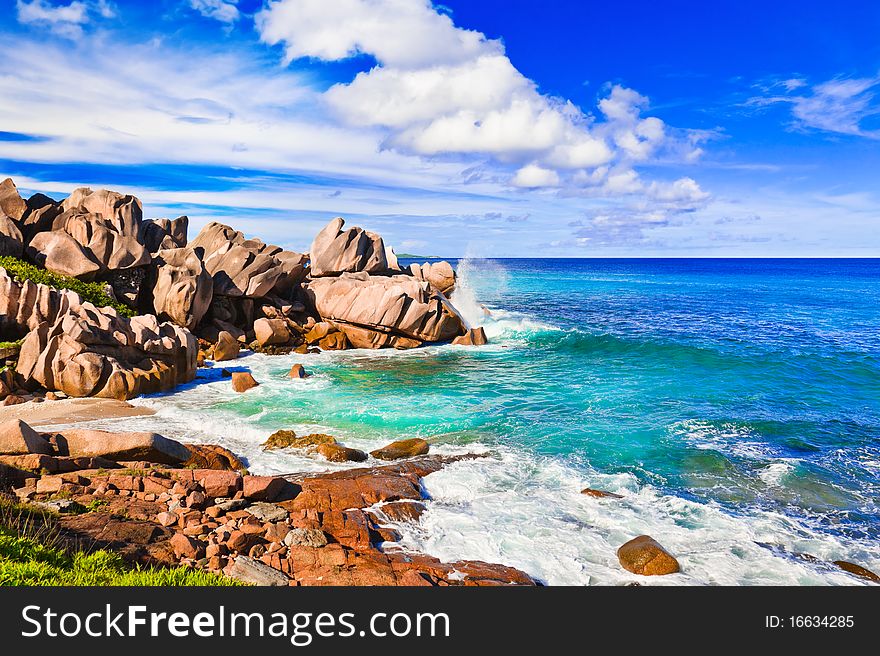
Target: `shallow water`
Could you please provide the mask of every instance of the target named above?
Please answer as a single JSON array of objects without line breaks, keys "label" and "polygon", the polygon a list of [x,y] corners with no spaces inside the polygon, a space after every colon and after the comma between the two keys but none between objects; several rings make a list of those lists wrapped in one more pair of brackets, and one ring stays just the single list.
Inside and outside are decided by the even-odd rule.
[{"label": "shallow water", "polygon": [[[355,351],[299,356],[244,356],[233,365],[251,370],[262,386],[238,396],[216,370],[202,370],[198,381],[179,392],[136,400],[157,410],[157,416],[114,421],[114,427],[158,430],[188,442],[218,442],[245,456],[254,472],[277,473],[338,467],[289,452],[263,452],[259,446],[276,428],[332,433],[349,445],[369,450],[396,438],[421,436],[440,452],[488,451],[490,459],[458,463],[424,479],[431,502],[419,526],[403,526],[404,545],[448,559],[475,558],[517,566],[549,584],[616,584],[638,579],[621,569],[614,554],[619,545],[642,532],[651,534],[679,558],[684,573],[650,580],[652,584],[788,584],[859,583],[853,576],[790,556],[789,552],[805,552],[827,560],[847,559],[880,571],[880,330],[880,260],[469,260],[456,263],[461,283],[452,299],[473,325],[484,325],[492,342],[483,348],[436,346],[410,351]],[[585,485],[623,494],[623,500],[597,500],[578,493]],[[294,362],[304,363],[312,378],[292,381],[284,376]]]}]

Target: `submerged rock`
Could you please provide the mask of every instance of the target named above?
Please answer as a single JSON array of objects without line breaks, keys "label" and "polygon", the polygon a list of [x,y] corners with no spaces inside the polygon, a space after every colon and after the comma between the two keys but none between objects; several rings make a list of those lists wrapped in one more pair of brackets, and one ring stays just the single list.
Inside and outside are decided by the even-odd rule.
[{"label": "submerged rock", "polygon": [[586,488],[581,490],[581,494],[596,498],[606,498],[621,499],[624,498],[620,495],[601,490],[594,489],[590,488]]}]

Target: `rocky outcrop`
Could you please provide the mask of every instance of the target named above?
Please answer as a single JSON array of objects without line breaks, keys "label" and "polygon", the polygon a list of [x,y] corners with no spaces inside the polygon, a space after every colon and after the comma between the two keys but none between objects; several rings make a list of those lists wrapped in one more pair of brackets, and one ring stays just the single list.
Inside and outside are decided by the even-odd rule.
[{"label": "rocky outcrop", "polygon": [[427,342],[449,341],[465,332],[465,322],[447,299],[432,288],[430,284],[406,275],[374,276],[362,272],[313,279],[306,286],[306,292],[319,314],[345,334],[349,342],[356,348],[379,348],[383,347],[412,348]]},{"label": "rocky outcrop", "polygon": [[233,372],[231,377],[232,379],[232,386],[234,390],[239,393],[243,393],[259,385],[259,384],[249,372]]},{"label": "rocky outcrop", "polygon": [[151,262],[150,255],[141,240],[142,207],[139,200],[132,196],[105,190],[95,192],[87,188],[79,188],[59,204],[47,204],[39,209],[39,216],[27,217],[24,231],[28,240],[27,254],[36,263],[60,274],[89,279],[109,272],[143,267]]},{"label": "rocky outcrop", "polygon": [[207,271],[202,261],[193,249],[184,247],[159,250],[154,257],[152,277],[152,305],[160,318],[169,320],[180,326],[190,329],[195,329],[207,312],[213,297],[213,288],[212,277]]},{"label": "rocky outcrop", "polygon": [[16,370],[19,375],[50,390],[58,390],[75,397],[94,396],[106,398],[127,399],[142,394],[168,390],[195,378],[197,342],[191,333],[171,323],[159,323],[152,314],[128,319],[121,317],[111,308],[99,310],[88,302],[70,308],[52,321],[43,321],[28,334],[23,343]]},{"label": "rocky outcrop", "polygon": [[246,239],[242,233],[228,226],[214,222],[207,225],[189,245],[199,254],[213,279],[215,295],[254,298],[269,296],[279,284],[283,286],[299,283],[305,275],[306,255],[285,251],[279,247],[265,244],[260,239]]},{"label": "rocky outcrop", "polygon": [[644,535],[637,537],[621,546],[617,553],[620,564],[625,569],[635,574],[648,576],[674,574],[680,571],[679,563],[675,558],[650,536]]},{"label": "rocky outcrop", "polygon": [[[380,236],[357,227],[343,230],[345,222],[343,218],[335,218],[316,236],[312,243],[309,254],[310,258],[309,273],[312,278],[331,276],[337,276],[343,273],[364,272],[370,274],[385,274],[392,271],[384,242]],[[393,271],[399,271],[396,258],[391,250]]]},{"label": "rocky outcrop", "polygon": [[22,420],[16,419],[0,424],[0,455],[14,455],[37,454],[50,455],[53,451],[52,446],[49,442]]}]

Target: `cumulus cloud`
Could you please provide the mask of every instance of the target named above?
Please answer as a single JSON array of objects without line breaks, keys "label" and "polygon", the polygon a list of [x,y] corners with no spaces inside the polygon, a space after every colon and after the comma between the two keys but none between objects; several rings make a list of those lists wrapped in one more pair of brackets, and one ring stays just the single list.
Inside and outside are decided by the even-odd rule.
[{"label": "cumulus cloud", "polygon": [[45,26],[53,32],[61,36],[72,39],[77,39],[83,35],[84,26],[91,22],[94,15],[104,18],[113,18],[116,14],[115,6],[107,0],[86,1],[76,0],[65,5],[56,5],[44,0],[16,0],[16,15],[19,22],[26,25]]},{"label": "cumulus cloud", "polygon": [[241,16],[235,0],[189,0],[190,7],[197,11],[204,16],[230,25],[236,22]]},{"label": "cumulus cloud", "polygon": [[560,181],[559,176],[555,171],[543,168],[535,164],[530,164],[523,167],[517,171],[511,182],[513,186],[527,188],[550,187],[558,186]]},{"label": "cumulus cloud", "polygon": [[623,86],[611,86],[599,104],[600,121],[566,100],[541,94],[536,84],[520,73],[506,55],[502,44],[478,32],[459,28],[427,0],[341,0],[329,4],[320,0],[272,0],[255,18],[263,42],[283,46],[286,61],[308,57],[332,62],[359,54],[373,56],[377,66],[359,74],[349,83],[336,84],[323,96],[332,111],[348,125],[384,130],[384,147],[404,153],[428,157],[439,156],[486,157],[508,168],[511,185],[527,188],[604,184],[609,192],[620,186],[628,193],[634,185],[618,185],[618,178],[592,175],[601,167],[615,166],[624,177],[636,174],[630,167],[672,153],[681,160],[700,156],[693,138],[678,139],[659,118],[642,115],[648,106],[647,98]]},{"label": "cumulus cloud", "polygon": [[747,105],[761,107],[783,104],[790,104],[794,129],[813,130],[876,139],[880,139],[880,129],[864,129],[863,124],[866,119],[880,115],[880,103],[876,94],[880,86],[880,76],[869,78],[835,78],[810,87],[805,80],[798,78],[782,81],[768,88],[782,87],[786,93],[759,96],[749,99]]}]

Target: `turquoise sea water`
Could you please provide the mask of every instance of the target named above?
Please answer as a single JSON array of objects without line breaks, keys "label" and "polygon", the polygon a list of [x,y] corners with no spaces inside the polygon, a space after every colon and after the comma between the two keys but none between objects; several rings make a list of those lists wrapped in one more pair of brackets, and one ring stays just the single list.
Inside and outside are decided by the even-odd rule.
[{"label": "turquoise sea water", "polygon": [[[293,453],[264,453],[258,445],[278,427],[331,432],[349,444],[368,449],[401,437],[424,436],[440,451],[487,450],[490,459],[455,465],[424,479],[432,503],[419,526],[403,526],[404,544],[448,559],[475,558],[515,565],[550,584],[616,584],[638,579],[617,565],[615,548],[635,535],[648,532],[680,558],[684,572],[652,583],[802,584],[859,582],[835,569],[795,556],[804,552],[826,560],[849,559],[880,571],[880,260],[465,260],[455,263],[462,283],[452,298],[471,323],[485,325],[492,343],[480,348],[437,346],[406,352],[357,351],[306,356],[247,356],[234,364],[251,369],[263,385],[244,395],[235,395],[213,370],[183,392],[138,401],[158,409],[158,416],[116,422],[160,430],[189,441],[216,441],[247,455],[255,471],[277,472],[324,468],[327,464]],[[595,500],[578,493],[586,485],[623,494],[621,501]],[[293,362],[302,362],[314,376],[304,381],[288,381],[284,375]]]}]

